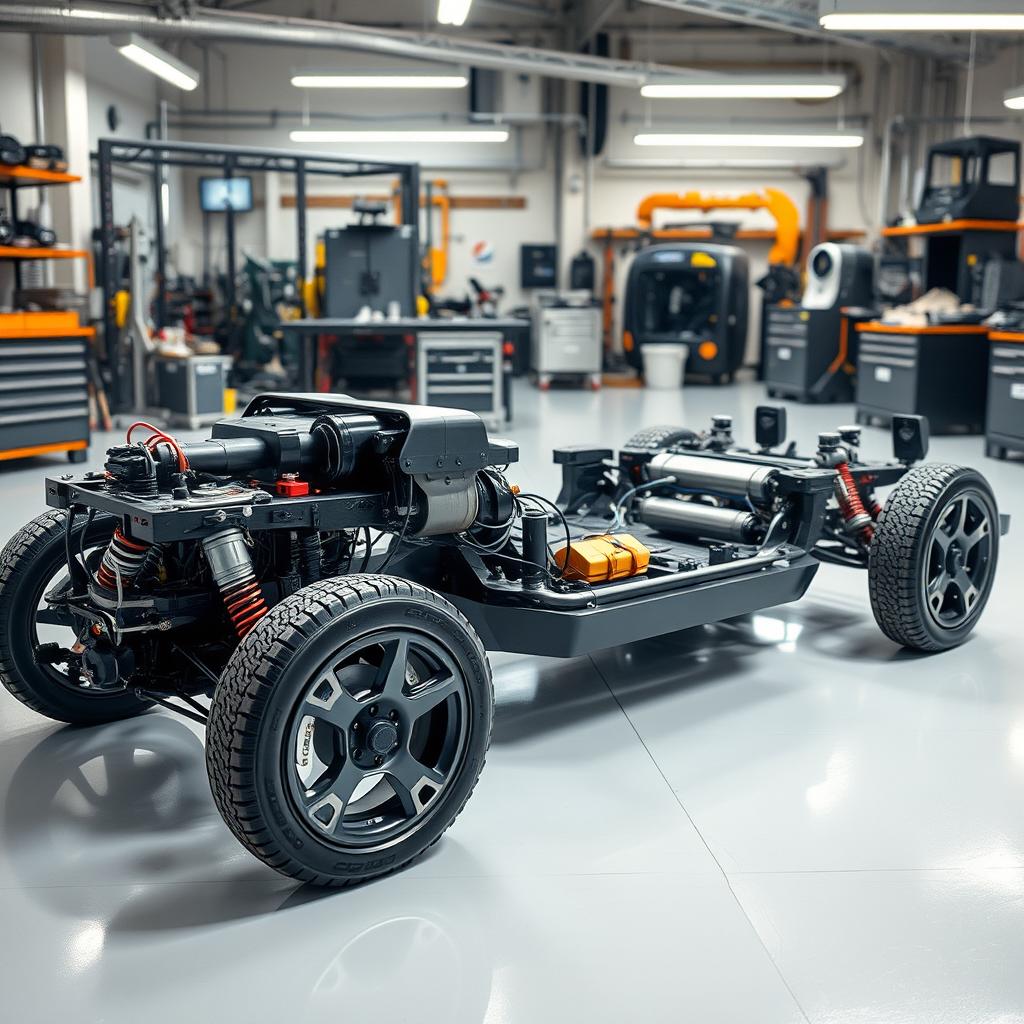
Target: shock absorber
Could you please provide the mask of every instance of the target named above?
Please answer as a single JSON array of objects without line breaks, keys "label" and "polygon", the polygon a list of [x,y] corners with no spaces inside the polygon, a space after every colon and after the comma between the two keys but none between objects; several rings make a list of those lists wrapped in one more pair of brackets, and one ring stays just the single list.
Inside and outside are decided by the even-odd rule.
[{"label": "shock absorber", "polygon": [[131,586],[155,550],[152,545],[127,538],[118,526],[102,557],[101,562],[96,574],[96,580],[102,587],[117,590],[119,577],[122,587]]},{"label": "shock absorber", "polygon": [[819,434],[819,460],[835,469],[836,473],[835,486],[835,496],[847,531],[858,536],[865,543],[870,543],[874,534],[874,526],[872,518],[866,508],[849,466],[849,452],[843,445],[840,433],[828,433]]},{"label": "shock absorber", "polygon": [[267,611],[261,588],[256,576],[248,546],[241,530],[237,528],[229,528],[203,539],[202,544],[212,576],[220,591],[228,615],[239,638],[243,638]]}]

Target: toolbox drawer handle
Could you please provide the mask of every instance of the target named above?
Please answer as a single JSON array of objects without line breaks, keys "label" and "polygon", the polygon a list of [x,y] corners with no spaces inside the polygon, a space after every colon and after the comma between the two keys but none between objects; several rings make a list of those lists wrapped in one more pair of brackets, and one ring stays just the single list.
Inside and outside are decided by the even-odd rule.
[{"label": "toolbox drawer handle", "polygon": [[1019,349],[1008,347],[996,347],[991,350],[993,357],[1017,360],[1019,359],[1024,360],[1024,345]]},{"label": "toolbox drawer handle", "polygon": [[484,387],[433,386],[428,380],[428,394],[435,394],[453,395],[476,394],[494,394],[494,388]]},{"label": "toolbox drawer handle", "polygon": [[996,366],[991,368],[993,375],[1013,377],[1020,376],[1024,376],[1024,367],[1017,368]]},{"label": "toolbox drawer handle", "polygon": [[886,358],[861,354],[860,360],[865,363],[899,367],[914,369],[916,365],[914,361],[905,359]]}]

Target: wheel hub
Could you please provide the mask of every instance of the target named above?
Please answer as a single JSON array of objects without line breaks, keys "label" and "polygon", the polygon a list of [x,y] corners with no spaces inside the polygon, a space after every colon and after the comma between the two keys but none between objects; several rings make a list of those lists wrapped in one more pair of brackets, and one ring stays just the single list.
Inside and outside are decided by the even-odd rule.
[{"label": "wheel hub", "polygon": [[372,727],[369,734],[369,747],[374,754],[385,755],[389,753],[397,746],[398,738],[398,731],[393,723],[386,721],[378,721]]}]

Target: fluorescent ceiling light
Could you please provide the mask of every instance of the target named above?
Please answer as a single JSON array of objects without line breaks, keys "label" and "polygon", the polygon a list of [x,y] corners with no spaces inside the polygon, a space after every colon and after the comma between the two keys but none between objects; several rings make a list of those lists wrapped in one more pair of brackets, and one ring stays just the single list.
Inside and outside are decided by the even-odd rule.
[{"label": "fluorescent ceiling light", "polygon": [[1024,13],[1019,0],[819,0],[819,22],[825,29],[841,31],[874,31],[885,32],[918,31],[953,32],[1017,31],[1024,30]]},{"label": "fluorescent ceiling light", "polygon": [[367,74],[329,74],[308,73],[294,75],[291,79],[291,85],[302,88],[345,89],[453,89],[463,88],[468,85],[468,76],[461,73],[441,74],[419,73]]},{"label": "fluorescent ceiling light", "polygon": [[689,132],[684,133],[650,132],[635,134],[633,142],[639,146],[666,146],[744,148],[855,148],[861,146],[864,140],[862,135],[825,133],[806,134],[718,133]]},{"label": "fluorescent ceiling light", "polygon": [[123,56],[157,76],[182,90],[191,91],[198,86],[200,79],[199,72],[187,65],[159,46],[135,34],[112,37],[111,41]]},{"label": "fluorescent ceiling light", "polygon": [[1004,106],[1010,109],[1017,110],[1024,110],[1024,84],[1007,91],[1004,95]]},{"label": "fluorescent ceiling light", "polygon": [[824,29],[839,31],[873,31],[886,32],[909,31],[964,32],[1012,32],[1024,30],[1024,14],[972,14],[908,13],[866,13],[833,14],[822,16],[819,21]]},{"label": "fluorescent ceiling light", "polygon": [[509,133],[506,129],[494,130],[476,130],[472,129],[458,130],[449,129],[429,130],[320,130],[298,129],[290,132],[290,139],[295,142],[359,142],[368,143],[417,142],[472,142],[501,143],[508,141]]},{"label": "fluorescent ceiling light", "polygon": [[840,95],[846,87],[846,77],[842,75],[779,75],[722,75],[681,78],[677,80],[656,80],[642,86],[641,95],[647,98],[761,98],[828,99]]},{"label": "fluorescent ceiling light", "polygon": [[437,21],[441,24],[460,26],[465,22],[472,4],[472,0],[438,0],[437,11]]}]

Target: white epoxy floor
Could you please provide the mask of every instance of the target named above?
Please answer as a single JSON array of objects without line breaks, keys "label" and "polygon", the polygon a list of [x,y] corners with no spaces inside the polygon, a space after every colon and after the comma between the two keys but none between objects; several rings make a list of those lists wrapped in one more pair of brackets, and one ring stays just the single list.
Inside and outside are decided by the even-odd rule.
[{"label": "white epoxy floor", "polygon": [[[1016,523],[1003,542],[995,591],[975,637],[959,650],[928,658],[908,656],[883,637],[872,620],[863,573],[824,565],[805,599],[794,605],[567,662],[495,656],[497,707],[494,740],[482,781],[459,821],[428,857],[396,876],[346,892],[325,895],[293,884],[250,858],[223,827],[208,793],[199,729],[164,712],[91,730],[59,729],[0,693],[0,1020],[29,1024],[74,1020],[124,1024],[194,1021],[547,1024],[557,1022],[679,1022],[875,1024],[1024,1021],[1024,555],[1024,464],[985,460],[981,438],[933,439],[931,458],[981,466]],[[522,444],[522,464],[509,475],[529,489],[558,491],[549,449],[562,443],[621,443],[635,428],[664,421],[702,427],[713,412],[733,412],[739,438],[748,439],[761,387],[749,382],[730,389],[690,388],[682,395],[617,390],[539,394],[521,382],[512,435]],[[42,508],[42,477],[66,466],[55,458],[0,468],[2,540]],[[817,432],[852,420],[852,408],[789,406],[790,434],[811,448]],[[888,456],[888,434],[868,428],[864,453]]]}]

